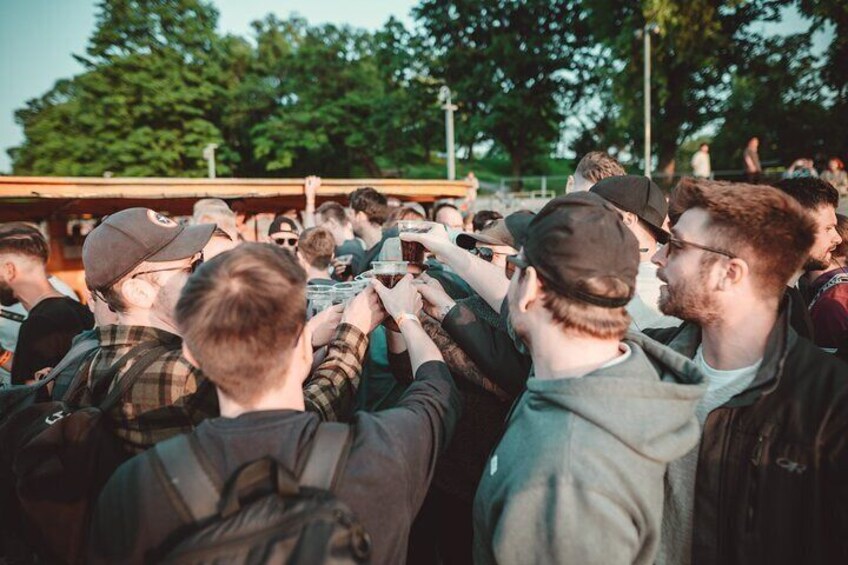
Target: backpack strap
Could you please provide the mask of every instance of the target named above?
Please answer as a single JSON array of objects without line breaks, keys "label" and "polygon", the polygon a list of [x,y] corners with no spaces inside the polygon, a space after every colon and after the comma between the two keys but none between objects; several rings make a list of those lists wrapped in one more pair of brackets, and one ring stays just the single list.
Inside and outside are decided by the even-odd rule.
[{"label": "backpack strap", "polygon": [[[123,374],[109,393],[98,405],[101,411],[108,412],[133,385],[142,373],[168,350],[157,342],[148,342],[148,344],[139,345],[121,359],[116,365],[124,365],[133,351],[145,350],[144,354],[137,358],[127,371]],[[102,380],[107,384],[116,378],[119,367],[113,366]],[[109,381],[104,380],[109,377]]]},{"label": "backpack strap", "polygon": [[70,365],[78,362],[83,359],[95,349],[99,347],[99,341],[95,339],[86,339],[79,341],[72,346],[66,354],[47,375],[36,383],[36,388],[41,388],[52,382]]},{"label": "backpack strap", "polygon": [[827,283],[820,288],[809,304],[808,309],[811,309],[823,295],[823,294],[831,288],[839,284],[843,284],[848,283],[848,273],[841,273],[831,278]]},{"label": "backpack strap", "polygon": [[352,442],[352,431],[349,425],[335,422],[319,424],[303,469],[300,475],[299,484],[303,486],[321,489],[333,492],[337,482],[343,471]]},{"label": "backpack strap", "polygon": [[221,493],[218,483],[208,471],[200,458],[200,450],[194,447],[194,438],[190,435],[180,435],[155,445],[151,451],[164,471],[164,477],[160,476],[166,483],[166,489],[176,494],[178,505],[187,514],[188,522],[197,523],[217,514]]}]

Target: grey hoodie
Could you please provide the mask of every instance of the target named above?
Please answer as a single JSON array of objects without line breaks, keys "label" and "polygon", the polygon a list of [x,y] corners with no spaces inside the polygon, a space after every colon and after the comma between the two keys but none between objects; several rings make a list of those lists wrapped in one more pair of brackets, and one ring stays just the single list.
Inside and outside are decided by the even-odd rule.
[{"label": "grey hoodie", "polygon": [[705,389],[701,375],[690,360],[643,335],[632,333],[624,340],[632,352],[624,362],[595,371],[583,377],[543,380],[530,377],[525,393],[517,402],[501,440],[488,462],[474,501],[474,563],[529,564],[652,564],[658,547],[663,504],[663,482],[667,463],[687,453],[697,443],[700,433],[694,410]]}]

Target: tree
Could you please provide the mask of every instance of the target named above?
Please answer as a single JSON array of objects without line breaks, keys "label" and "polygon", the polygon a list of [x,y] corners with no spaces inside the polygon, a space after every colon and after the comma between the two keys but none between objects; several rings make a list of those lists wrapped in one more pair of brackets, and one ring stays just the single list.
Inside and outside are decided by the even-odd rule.
[{"label": "tree", "polygon": [[422,0],[414,12],[428,46],[435,55],[432,74],[450,87],[456,94],[460,114],[465,117],[466,141],[479,139],[478,134],[500,144],[509,155],[513,176],[520,176],[528,162],[541,155],[546,155],[559,135],[559,127],[563,119],[563,109],[572,105],[582,92],[586,62],[578,55],[586,45],[585,23],[577,1],[567,0],[486,1]]},{"label": "tree", "polygon": [[[24,129],[26,142],[11,152],[16,174],[77,175],[101,175],[108,171],[125,176],[200,176],[206,173],[201,151],[208,142],[223,144],[221,132],[216,125],[216,108],[221,105],[224,89],[221,80],[224,76],[218,37],[214,31],[218,12],[201,0],[174,0],[170,2],[151,0],[104,0],[99,3],[95,30],[84,56],[76,57],[86,66],[84,73],[68,81],[59,81],[50,92],[16,113],[16,120]],[[237,155],[225,148],[218,156],[219,172],[228,174],[237,161]]]}]

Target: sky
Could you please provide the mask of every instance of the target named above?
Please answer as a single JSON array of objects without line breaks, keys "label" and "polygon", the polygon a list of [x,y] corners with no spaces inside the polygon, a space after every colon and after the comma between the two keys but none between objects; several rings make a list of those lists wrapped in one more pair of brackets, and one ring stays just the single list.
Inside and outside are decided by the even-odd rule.
[{"label": "sky", "polygon": [[[24,138],[21,129],[14,122],[14,111],[23,107],[28,100],[45,94],[58,79],[71,77],[83,70],[72,54],[84,54],[88,37],[94,31],[96,2],[92,0],[0,0],[0,83],[0,173],[10,171],[11,167],[6,149],[20,144]],[[412,22],[410,12],[417,1],[408,0],[212,0],[220,13],[219,32],[246,36],[250,35],[250,23],[272,12],[284,19],[294,12],[302,16],[312,24],[332,23],[346,24],[371,30],[381,27],[391,15],[409,26]],[[782,23],[762,27],[778,33],[798,32],[807,27],[794,12],[787,12]],[[820,48],[828,44],[826,34],[819,34],[816,43]]]}]

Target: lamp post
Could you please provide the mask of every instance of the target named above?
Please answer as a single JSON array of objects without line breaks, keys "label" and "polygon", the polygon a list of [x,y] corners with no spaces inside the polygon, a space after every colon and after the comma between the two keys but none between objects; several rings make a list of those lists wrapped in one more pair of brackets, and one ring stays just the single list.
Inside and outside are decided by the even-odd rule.
[{"label": "lamp post", "polygon": [[446,128],[447,170],[448,180],[456,180],[455,159],[454,134],[454,112],[458,107],[452,103],[452,96],[450,88],[446,86],[442,86],[439,92],[439,98],[443,103],[442,107],[445,111]]},{"label": "lamp post", "polygon": [[644,42],[644,141],[644,173],[646,177],[651,178],[652,161],[651,148],[651,95],[650,91],[651,77],[651,35],[660,33],[660,29],[658,25],[654,23],[646,23],[642,29],[636,31],[636,36],[642,38]]},{"label": "lamp post", "polygon": [[216,178],[215,151],[219,145],[213,143],[209,143],[204,147],[202,155],[205,160],[206,158],[208,165],[208,178],[212,179]]}]

